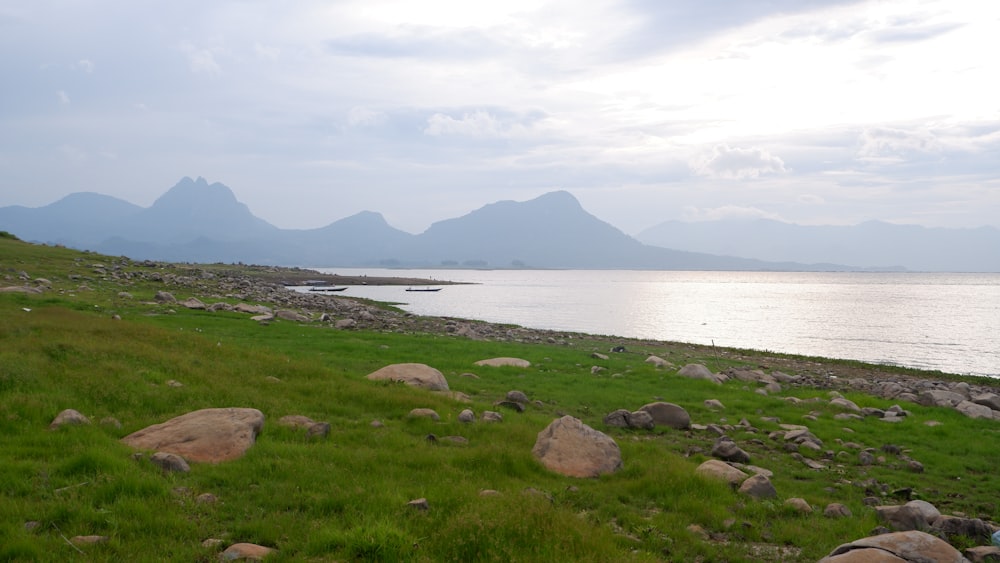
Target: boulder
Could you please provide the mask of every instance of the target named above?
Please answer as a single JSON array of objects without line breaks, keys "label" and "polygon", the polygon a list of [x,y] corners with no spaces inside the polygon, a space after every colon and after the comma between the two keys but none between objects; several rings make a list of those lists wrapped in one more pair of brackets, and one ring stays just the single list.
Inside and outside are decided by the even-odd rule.
[{"label": "boulder", "polygon": [[274,313],[275,317],[279,319],[297,322],[308,322],[311,318],[295,311],[289,310],[279,310]]},{"label": "boulder", "polygon": [[154,296],[154,300],[159,303],[176,303],[176,298],[172,294],[166,291],[158,291]]},{"label": "boulder", "polygon": [[374,381],[386,381],[401,382],[412,386],[419,387],[434,391],[446,391],[450,389],[444,376],[439,370],[421,363],[402,363],[389,365],[367,375],[367,379]]},{"label": "boulder", "polygon": [[722,436],[715,441],[711,453],[712,456],[724,461],[742,463],[750,463],[750,457],[748,453],[743,450],[728,436]]},{"label": "boulder", "polygon": [[655,402],[642,406],[639,410],[644,411],[650,414],[655,424],[681,430],[690,428],[691,422],[690,416],[685,409],[675,404],[664,402]]},{"label": "boulder", "polygon": [[538,433],[536,442],[531,453],[549,470],[569,476],[585,478],[618,471],[624,466],[618,445],[612,438],[591,428],[572,416],[563,416]]},{"label": "boulder", "polygon": [[626,418],[628,426],[632,428],[647,430],[652,430],[655,426],[655,422],[651,414],[646,411],[639,410],[627,414]]},{"label": "boulder", "polygon": [[933,406],[954,407],[967,399],[961,394],[950,391],[942,390],[926,390],[920,392],[918,396],[918,403],[925,406]]},{"label": "boulder", "polygon": [[793,509],[798,512],[805,513],[812,513],[813,509],[806,500],[798,497],[793,497],[785,500],[784,505],[789,507]]},{"label": "boulder", "polygon": [[654,355],[650,355],[645,359],[645,363],[653,364],[655,368],[663,368],[670,367],[673,365],[666,360],[658,356]]},{"label": "boulder", "polygon": [[734,486],[737,485],[749,477],[748,474],[722,461],[712,459],[704,462],[695,470],[696,474],[709,478],[723,480]]},{"label": "boulder", "polygon": [[701,364],[687,364],[678,371],[677,375],[690,378],[707,380],[719,384],[723,383],[723,378],[720,376],[713,373],[705,366]]},{"label": "boulder", "polygon": [[992,420],[994,417],[994,411],[988,406],[965,400],[962,401],[954,407],[961,413],[970,418],[983,418]]},{"label": "boulder", "polygon": [[[919,531],[903,531],[873,536],[839,546],[832,551],[829,556],[821,559],[820,563],[868,562],[873,561],[902,561],[944,563],[962,563],[966,561],[960,552],[946,542],[927,533]],[[837,556],[848,555],[861,549],[873,558],[836,558]],[[879,558],[879,552],[893,556],[898,559]]]},{"label": "boulder", "polygon": [[124,437],[120,440],[133,448],[177,454],[189,461],[215,463],[239,458],[252,446],[264,423],[264,416],[259,410],[251,408],[210,408],[191,412],[143,429]]},{"label": "boulder", "polygon": [[434,421],[440,421],[440,417],[438,413],[432,409],[428,408],[413,408],[408,414],[408,418],[426,418],[430,419]]},{"label": "boulder", "polygon": [[179,302],[178,304],[186,308],[196,310],[205,310],[207,307],[205,303],[195,297],[191,297]]},{"label": "boulder", "polygon": [[990,392],[975,395],[971,400],[972,402],[981,405],[986,406],[995,411],[1000,411],[1000,395]]},{"label": "boulder", "polygon": [[777,495],[777,491],[767,476],[760,474],[756,474],[743,481],[738,490],[741,493],[757,499],[768,498],[775,498]]},{"label": "boulder", "polygon": [[855,412],[862,412],[862,409],[854,402],[849,400],[842,397],[836,397],[829,402],[830,405]]},{"label": "boulder", "polygon": [[985,544],[989,542],[993,530],[987,522],[977,518],[969,518],[954,516],[942,515],[932,523],[932,529],[945,537],[950,538],[959,536],[971,539],[978,543]]},{"label": "boulder", "polygon": [[249,543],[238,543],[230,546],[220,554],[220,560],[225,561],[230,561],[243,559],[248,560],[260,560],[277,551],[260,545]]},{"label": "boulder", "polygon": [[908,505],[884,506],[876,506],[875,511],[879,520],[895,531],[925,530],[929,527],[929,523],[923,511],[917,506]]},{"label": "boulder", "polygon": [[530,367],[531,363],[525,359],[506,357],[498,357],[496,358],[486,359],[475,362],[475,365],[480,366],[500,367],[509,366],[521,368],[525,368]]},{"label": "boulder", "polygon": [[52,421],[49,426],[50,429],[54,430],[66,425],[88,425],[92,423],[88,418],[79,412],[73,409],[67,409],[60,412]]},{"label": "boulder", "polygon": [[165,472],[176,472],[185,473],[190,472],[190,466],[183,457],[175,454],[163,452],[155,452],[150,458],[151,462],[159,467]]}]

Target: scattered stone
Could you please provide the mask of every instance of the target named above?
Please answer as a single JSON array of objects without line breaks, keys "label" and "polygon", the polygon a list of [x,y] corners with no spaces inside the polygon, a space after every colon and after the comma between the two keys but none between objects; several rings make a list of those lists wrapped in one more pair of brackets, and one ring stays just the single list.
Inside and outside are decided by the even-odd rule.
[{"label": "scattered stone", "polygon": [[748,453],[742,449],[728,436],[722,436],[715,441],[711,453],[712,456],[727,462],[746,463],[750,463],[750,457]]},{"label": "scattered stone", "polygon": [[653,364],[655,368],[666,368],[674,366],[670,362],[658,356],[654,355],[650,355],[645,359],[645,363]]},{"label": "scattered stone", "polygon": [[196,502],[203,504],[214,504],[218,502],[218,497],[211,493],[204,493],[196,496]]},{"label": "scattered stone", "polygon": [[499,496],[500,492],[490,489],[483,489],[478,493],[480,497]]},{"label": "scattered stone", "polygon": [[413,408],[408,414],[408,418],[428,418],[434,421],[440,421],[440,417],[437,412],[432,409],[428,408]]},{"label": "scattered stone", "polygon": [[186,308],[194,310],[204,310],[207,308],[206,304],[195,297],[191,297],[179,302],[178,304]]},{"label": "scattered stone", "polygon": [[711,410],[724,410],[725,408],[722,402],[716,399],[708,399],[704,401],[705,407]]},{"label": "scattered stone", "polygon": [[602,474],[616,472],[623,467],[620,450],[616,442],[606,435],[589,427],[576,418],[569,416],[564,416],[553,422],[538,434],[532,453],[545,467],[552,471],[574,477],[596,477]]},{"label": "scattered stone", "polygon": [[648,404],[643,406],[639,410],[649,413],[656,425],[682,430],[690,428],[691,424],[691,420],[690,416],[685,409],[675,404],[660,401]]},{"label": "scattered stone", "polygon": [[507,392],[505,397],[507,401],[511,401],[523,404],[526,404],[530,401],[526,394],[521,391],[517,390],[512,390]]},{"label": "scattered stone", "polygon": [[306,322],[311,321],[309,317],[298,312],[290,310],[278,310],[274,312],[274,317],[284,320],[296,322]]},{"label": "scattered stone", "polygon": [[494,411],[484,411],[480,419],[484,422],[502,422],[503,418],[502,414]]},{"label": "scattered stone", "polygon": [[337,320],[334,324],[335,328],[340,329],[351,329],[356,327],[357,323],[353,318],[349,318]]},{"label": "scattered stone", "polygon": [[159,303],[176,303],[176,299],[171,293],[164,291],[158,291],[154,296],[154,300]]},{"label": "scattered stone", "polygon": [[259,410],[250,408],[212,408],[195,411],[143,429],[124,437],[121,441],[134,448],[172,453],[194,462],[216,463],[239,458],[252,446],[264,423],[264,416]]},{"label": "scattered stone", "polygon": [[756,474],[743,481],[738,490],[741,493],[757,499],[770,498],[775,498],[777,495],[777,491],[767,476],[760,474]]},{"label": "scattered stone", "polygon": [[475,362],[475,365],[480,366],[500,367],[509,366],[521,368],[527,368],[531,366],[530,362],[524,359],[507,357],[498,357],[496,358],[486,359]]},{"label": "scattered stone", "polygon": [[458,421],[464,423],[471,423],[475,421],[475,416],[474,412],[470,409],[464,409],[459,413],[458,417]]},{"label": "scattered stone", "polygon": [[722,461],[713,459],[703,462],[695,471],[696,474],[713,479],[722,479],[735,487],[749,477],[748,474]]},{"label": "scattered stone", "polygon": [[54,430],[66,425],[88,425],[92,423],[88,418],[79,412],[73,409],[67,409],[60,412],[50,424],[48,429]]},{"label": "scattered stone", "polygon": [[208,538],[201,542],[202,547],[209,549],[216,549],[220,547],[220,546],[224,544],[224,540],[215,538]]},{"label": "scattered stone", "polygon": [[715,383],[720,384],[724,381],[724,377],[713,373],[705,366],[701,364],[687,364],[678,371],[677,375],[690,378],[701,379]]},{"label": "scattered stone", "polygon": [[785,501],[784,505],[788,506],[799,512],[804,513],[812,513],[813,509],[808,502],[801,498],[795,497],[794,498],[790,498]]},{"label": "scattered stone", "polygon": [[165,472],[174,472],[185,473],[190,472],[190,466],[183,457],[172,453],[160,452],[156,452],[149,458],[151,462],[159,467]]},{"label": "scattered stone", "polygon": [[599,359],[597,360],[607,361],[609,360],[609,356],[597,352],[593,352],[590,357],[593,359]]},{"label": "scattered stone", "polygon": [[429,504],[426,498],[419,498],[410,501],[406,504],[412,508],[421,511],[429,511]]},{"label": "scattered stone", "polygon": [[259,560],[263,559],[269,555],[276,552],[276,550],[255,544],[249,543],[238,543],[230,546],[220,554],[221,561],[230,561],[243,559],[250,560]]},{"label": "scattered stone", "polygon": [[848,507],[840,503],[829,503],[824,510],[824,516],[831,518],[838,518],[849,517],[853,514]]},{"label": "scattered stone", "polygon": [[448,391],[449,387],[446,379],[440,371],[427,365],[419,363],[402,363],[389,365],[367,375],[366,378],[373,381],[384,381],[401,382],[413,386],[435,391]]}]

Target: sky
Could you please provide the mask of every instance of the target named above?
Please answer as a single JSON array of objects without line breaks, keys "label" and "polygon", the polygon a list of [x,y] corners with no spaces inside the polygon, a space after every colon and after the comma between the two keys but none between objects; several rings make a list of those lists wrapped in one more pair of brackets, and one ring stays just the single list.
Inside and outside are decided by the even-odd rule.
[{"label": "sky", "polygon": [[281,228],[316,228],[365,210],[381,212],[392,226],[413,233],[499,200],[525,201],[554,190],[569,190],[594,215],[631,235],[667,220],[694,221],[762,217],[809,225],[845,225],[874,220],[939,227],[1000,226],[1000,2],[977,0],[553,0],[486,2],[463,0],[298,0],[291,2],[244,0],[140,2],[133,0],[0,0],[0,205],[44,206],[74,192],[101,192],[146,207],[186,175],[224,183],[258,216]]}]

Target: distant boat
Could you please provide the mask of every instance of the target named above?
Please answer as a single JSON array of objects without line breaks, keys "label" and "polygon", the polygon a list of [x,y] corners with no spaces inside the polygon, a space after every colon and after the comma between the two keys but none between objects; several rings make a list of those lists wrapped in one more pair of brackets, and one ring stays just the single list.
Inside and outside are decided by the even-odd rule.
[{"label": "distant boat", "polygon": [[349,288],[346,286],[335,287],[329,286],[316,286],[309,289],[310,292],[341,292]]},{"label": "distant boat", "polygon": [[405,291],[410,292],[436,292],[441,290],[441,288],[416,288],[410,287],[405,290]]}]

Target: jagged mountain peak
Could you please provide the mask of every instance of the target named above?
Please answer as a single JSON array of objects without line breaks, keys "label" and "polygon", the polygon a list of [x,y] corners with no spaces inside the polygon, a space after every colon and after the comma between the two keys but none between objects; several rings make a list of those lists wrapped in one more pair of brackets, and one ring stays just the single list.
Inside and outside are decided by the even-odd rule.
[{"label": "jagged mountain peak", "polygon": [[185,208],[208,205],[214,206],[240,204],[232,190],[223,184],[218,182],[209,184],[205,178],[199,177],[193,181],[190,177],[184,177],[174,186],[161,196],[153,203],[152,208]]}]

